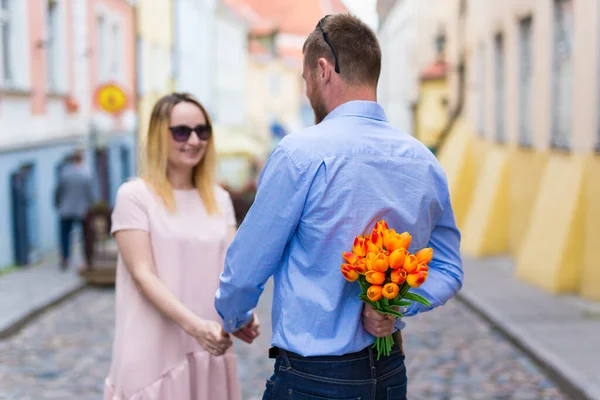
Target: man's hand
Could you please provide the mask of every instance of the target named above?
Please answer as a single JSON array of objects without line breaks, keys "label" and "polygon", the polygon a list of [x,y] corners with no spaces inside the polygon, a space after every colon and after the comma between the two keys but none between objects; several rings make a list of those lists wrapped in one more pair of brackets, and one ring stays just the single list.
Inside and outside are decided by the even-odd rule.
[{"label": "man's hand", "polygon": [[392,334],[396,317],[392,315],[379,313],[376,309],[369,304],[365,304],[363,311],[363,325],[365,330],[372,335],[376,337],[384,337]]},{"label": "man's hand", "polygon": [[255,313],[253,313],[251,321],[244,327],[232,334],[239,339],[249,344],[250,344],[259,336],[260,332],[260,324],[258,318]]}]

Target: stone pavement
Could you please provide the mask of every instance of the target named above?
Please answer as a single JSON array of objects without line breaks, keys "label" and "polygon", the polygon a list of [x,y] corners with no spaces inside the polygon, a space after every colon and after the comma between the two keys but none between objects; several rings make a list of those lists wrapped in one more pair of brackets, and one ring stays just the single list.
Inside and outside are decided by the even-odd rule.
[{"label": "stone pavement", "polygon": [[67,297],[83,287],[86,283],[80,279],[74,267],[70,267],[67,271],[61,271],[56,257],[49,257],[38,265],[28,266],[0,277],[0,338],[9,335],[23,325],[28,320],[52,305]]},{"label": "stone pavement", "polygon": [[587,302],[572,296],[555,296],[515,278],[513,265],[509,258],[492,258],[481,260],[464,258],[465,280],[463,289],[460,294],[460,298],[488,320],[539,363],[553,379],[559,382],[571,399],[600,399],[600,304]]},{"label": "stone pavement", "polygon": [[[542,399],[567,400],[554,383],[543,374],[529,358],[516,348],[484,320],[460,302],[451,301],[445,307],[407,320],[405,335],[409,384],[409,399],[414,400],[464,400],[491,399],[538,400]],[[35,319],[22,330],[9,338],[0,341],[0,399],[12,400],[65,399],[98,400],[102,398],[103,381],[110,363],[114,316],[114,289],[89,289],[81,292]],[[251,346],[236,342],[236,348],[239,358],[239,372],[246,400],[260,400],[266,378],[272,373],[273,363],[266,355],[270,340],[270,323],[269,318],[272,288],[270,281],[257,309],[262,325],[262,336]]]}]

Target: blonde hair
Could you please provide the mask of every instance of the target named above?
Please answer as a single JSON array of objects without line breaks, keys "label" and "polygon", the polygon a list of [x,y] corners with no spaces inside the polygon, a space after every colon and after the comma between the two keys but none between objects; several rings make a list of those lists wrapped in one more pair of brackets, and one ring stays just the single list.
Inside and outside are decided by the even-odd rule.
[{"label": "blonde hair", "polygon": [[[209,116],[202,104],[191,95],[186,93],[172,93],[159,99],[153,108],[147,133],[140,147],[140,176],[157,194],[163,201],[168,210],[173,212],[176,207],[173,187],[168,179],[167,174],[169,143],[169,129],[172,110],[177,104],[185,102],[196,105],[202,112],[206,118],[206,122],[212,130],[212,124]],[[217,159],[213,135],[211,135],[207,144],[204,155],[198,165],[193,170],[193,182],[200,195],[208,214],[220,213],[215,194]]]}]

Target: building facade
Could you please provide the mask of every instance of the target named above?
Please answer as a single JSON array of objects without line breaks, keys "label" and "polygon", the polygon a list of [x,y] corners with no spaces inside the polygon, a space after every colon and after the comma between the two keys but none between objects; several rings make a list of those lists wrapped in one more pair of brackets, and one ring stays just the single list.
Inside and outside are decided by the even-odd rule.
[{"label": "building facade", "polygon": [[405,0],[401,1],[379,0],[378,9],[380,24],[378,34],[383,55],[380,81],[378,87],[378,100],[385,109],[391,123],[405,132],[411,135],[415,134],[416,110],[419,100],[421,74],[430,64],[436,61],[437,53],[436,41],[442,39],[447,41],[447,32],[449,28],[447,23],[449,0]]},{"label": "building facade", "polygon": [[137,64],[137,93],[138,135],[139,143],[143,146],[147,131],[152,108],[157,100],[164,95],[170,93],[176,88],[175,77],[175,72],[173,68],[174,52],[174,38],[175,34],[174,23],[175,2],[171,0],[136,0],[136,42]]},{"label": "building facade", "polygon": [[[54,209],[53,196],[60,166],[75,148],[84,148],[87,152],[86,161],[91,171],[99,171],[106,179],[97,192],[108,201],[127,167],[121,165],[125,157],[117,158],[115,153],[131,151],[131,139],[126,138],[125,132],[131,129],[132,112],[123,114],[119,121],[105,118],[104,125],[96,123],[102,118],[94,104],[94,92],[97,85],[104,80],[105,69],[98,64],[101,41],[94,38],[99,13],[103,13],[119,23],[122,34],[133,28],[133,9],[127,1],[73,0],[5,0],[0,3],[0,95],[0,183],[5,189],[0,192],[0,210],[5,217],[0,224],[0,237],[7,238],[0,243],[0,268],[11,265],[36,262],[43,255],[57,248],[57,232],[58,218]],[[107,57],[120,63],[117,69],[118,76],[106,76],[106,80],[115,79],[125,86],[132,84],[134,60],[125,56],[133,51],[132,42],[125,36],[117,49],[105,47]],[[98,148],[106,154],[102,170],[98,170]],[[101,140],[95,141],[93,133],[97,127]]]},{"label": "building facade", "polygon": [[[474,256],[509,254],[514,258],[516,276],[553,293],[576,293],[588,299],[600,300],[599,228],[600,208],[599,108],[600,80],[600,7],[597,1],[551,0],[512,0],[500,2],[490,0],[452,1],[450,5],[448,61],[449,99],[451,109],[463,104],[439,157],[447,172],[452,199],[463,238],[463,253]],[[465,66],[463,78],[459,75],[461,63]]]}]

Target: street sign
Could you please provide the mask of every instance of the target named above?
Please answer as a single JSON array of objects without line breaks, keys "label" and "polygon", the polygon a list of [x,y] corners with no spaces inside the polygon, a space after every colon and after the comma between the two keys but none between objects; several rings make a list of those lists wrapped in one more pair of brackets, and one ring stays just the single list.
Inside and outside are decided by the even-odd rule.
[{"label": "street sign", "polygon": [[123,111],[127,105],[127,96],[122,88],[115,84],[104,84],[97,89],[95,97],[96,104],[105,112],[113,114],[117,114]]}]

